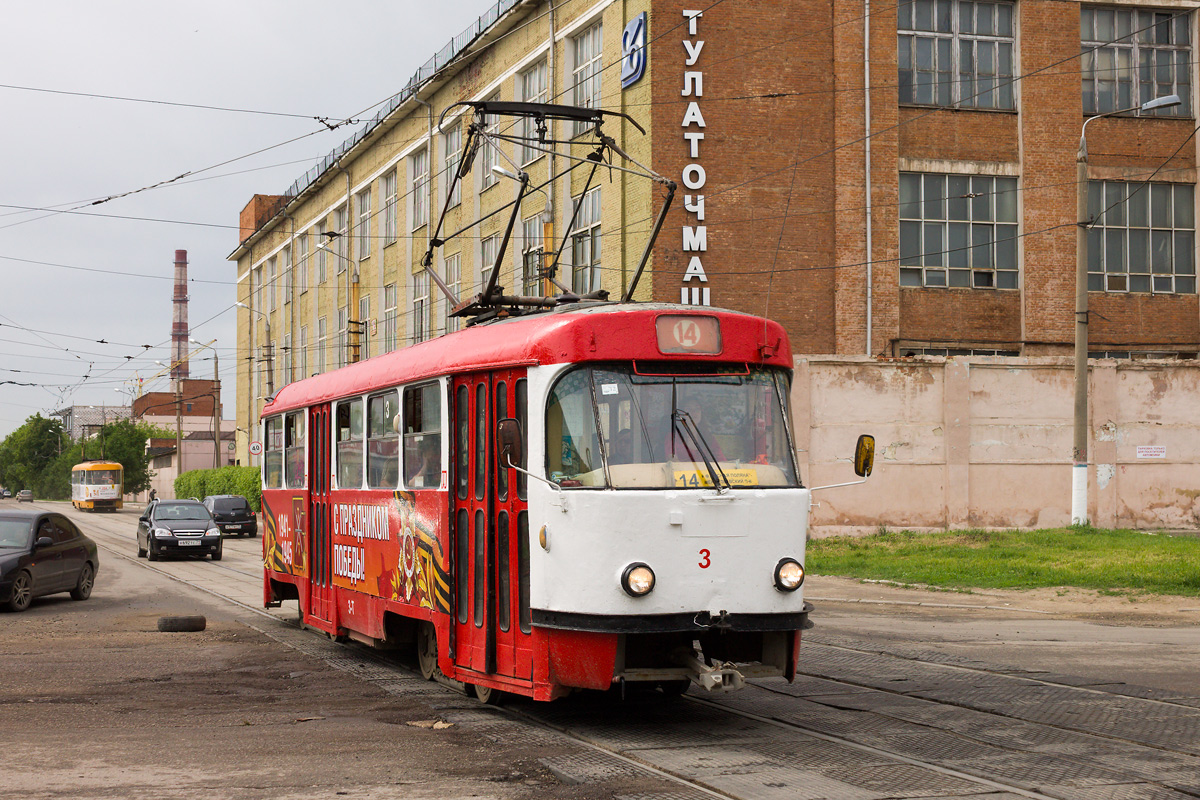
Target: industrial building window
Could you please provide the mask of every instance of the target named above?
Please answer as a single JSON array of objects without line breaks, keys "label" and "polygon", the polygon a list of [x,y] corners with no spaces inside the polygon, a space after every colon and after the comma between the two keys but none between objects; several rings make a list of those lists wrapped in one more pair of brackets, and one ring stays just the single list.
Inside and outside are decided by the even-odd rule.
[{"label": "industrial building window", "polygon": [[[521,97],[524,102],[537,103],[546,103],[548,95],[547,78],[547,61],[542,61],[523,73],[519,76]],[[520,136],[530,142],[536,142],[539,134],[536,121],[530,117],[523,117],[520,121]],[[530,163],[543,156],[543,151],[527,144],[519,148],[518,159],[522,165]],[[549,130],[546,137],[549,138]]]},{"label": "industrial building window", "polygon": [[423,342],[431,336],[431,328],[429,287],[430,283],[428,273],[423,271],[413,275],[412,302],[412,343]]},{"label": "industrial building window", "polygon": [[1089,215],[1094,221],[1087,234],[1088,285],[1089,291],[1192,294],[1196,292],[1194,187],[1189,184],[1151,183],[1128,183],[1113,181],[1089,181],[1088,192]]},{"label": "industrial building window", "polygon": [[1013,75],[1014,34],[1013,29],[1013,4],[1009,2],[973,2],[969,0],[916,0],[897,4],[899,103],[968,108],[1014,110]]},{"label": "industrial building window", "polygon": [[317,250],[316,257],[317,283],[319,285],[325,283],[327,279],[327,250],[329,243],[329,238],[325,235],[329,227],[325,219],[316,224],[316,246]]},{"label": "industrial building window", "polygon": [[[447,255],[444,260],[444,281],[453,294],[457,297],[461,286],[461,262],[460,255],[456,253],[451,255]],[[459,319],[455,317],[451,317],[450,313],[453,309],[451,301],[446,297],[445,332],[458,331],[460,326]]]},{"label": "industrial building window", "polygon": [[[602,46],[602,24],[598,22],[572,39],[573,66],[572,79],[574,105],[589,108],[601,108]],[[577,136],[591,129],[588,124],[576,122],[573,135]]]},{"label": "industrial building window", "polygon": [[1124,7],[1082,6],[1080,11],[1082,56],[1081,61],[1083,110],[1085,114],[1098,114],[1136,107],[1157,97],[1178,94],[1182,101],[1180,105],[1146,112],[1161,116],[1191,117],[1191,91],[1190,16],[1187,11],[1154,10]]},{"label": "industrial building window", "polygon": [[371,193],[369,188],[357,195],[358,225],[357,247],[359,260],[368,258],[371,254],[371,237],[370,233],[371,227]]},{"label": "industrial building window", "polygon": [[428,150],[422,149],[410,157],[409,165],[411,178],[412,218],[412,229],[415,230],[427,224],[429,220],[428,188],[429,170]]},{"label": "industrial building window", "polygon": [[397,240],[397,172],[393,170],[383,177],[384,208],[384,240],[385,246]]},{"label": "industrial building window", "polygon": [[500,239],[498,234],[483,238],[480,242],[481,266],[480,279],[480,289],[485,288],[489,280],[492,270],[496,265],[495,263],[497,256]]},{"label": "industrial building window", "polygon": [[320,317],[318,321],[317,334],[318,332],[317,355],[317,372],[322,373],[326,372],[327,325],[327,321],[325,317]]},{"label": "industrial building window", "polygon": [[[483,139],[480,145],[481,168],[481,188],[486,189],[498,182],[498,177],[492,168],[500,163],[496,147],[488,139]],[[481,122],[489,133],[496,134],[498,125],[498,118],[486,115],[481,115]],[[499,100],[499,93],[487,98],[487,102],[495,102]]]},{"label": "industrial building window", "polygon": [[282,377],[281,386],[291,383],[293,379],[292,364],[291,334],[285,334],[283,338],[282,349]]},{"label": "industrial building window", "polygon": [[522,280],[522,294],[528,296],[542,296],[542,286],[543,282],[541,272],[543,261],[543,218],[540,214],[523,221]]},{"label": "industrial building window", "polygon": [[291,256],[291,251],[290,247],[284,247],[281,252],[283,284],[284,304],[291,304],[293,297],[293,280]]},{"label": "industrial building window", "polygon": [[355,326],[358,336],[358,344],[356,361],[365,360],[370,357],[370,331],[369,326],[372,319],[370,308],[370,295],[364,295],[359,299],[358,319]]},{"label": "industrial building window", "polygon": [[596,187],[574,201],[578,206],[571,237],[573,276],[573,291],[582,294],[600,289],[601,239],[600,235],[601,209],[601,200],[600,187]]},{"label": "industrial building window", "polygon": [[900,286],[961,287],[1015,289],[1018,285],[1017,179],[1010,177],[921,173],[900,173]]},{"label": "industrial building window", "polygon": [[348,223],[349,216],[347,207],[343,206],[334,211],[334,236],[332,240],[333,254],[336,265],[336,271],[340,273],[346,270],[348,258],[347,247]]},{"label": "industrial building window", "polygon": [[397,288],[395,283],[384,286],[384,335],[383,352],[393,352],[397,346]]},{"label": "industrial building window", "polygon": [[310,266],[308,262],[308,237],[307,233],[301,233],[296,237],[294,246],[295,254],[295,266],[298,271],[298,276],[297,287],[300,294],[307,293],[309,286],[309,274]]},{"label": "industrial building window", "polygon": [[266,274],[267,278],[266,293],[266,310],[269,312],[275,311],[277,300],[276,292],[277,288],[277,262],[275,257],[271,257],[268,261]]},{"label": "industrial building window", "polygon": [[299,333],[298,359],[299,363],[299,374],[301,379],[309,377],[308,368],[308,326],[301,326]]},{"label": "industrial building window", "polygon": [[347,309],[344,307],[337,309],[337,354],[336,367],[339,368],[347,365],[348,338],[347,319]]},{"label": "industrial building window", "polygon": [[1011,350],[988,348],[952,348],[930,347],[904,347],[899,350],[902,357],[909,357],[922,355],[931,356],[954,357],[983,356],[993,356],[1016,357],[1020,355],[1019,350]]},{"label": "industrial building window", "polygon": [[[445,158],[444,174],[447,188],[454,180],[454,176],[459,167],[462,145],[462,134],[461,127],[455,125],[446,131],[444,138]],[[453,191],[449,193],[449,200],[448,207],[455,207],[461,203],[461,182],[454,183]]]}]

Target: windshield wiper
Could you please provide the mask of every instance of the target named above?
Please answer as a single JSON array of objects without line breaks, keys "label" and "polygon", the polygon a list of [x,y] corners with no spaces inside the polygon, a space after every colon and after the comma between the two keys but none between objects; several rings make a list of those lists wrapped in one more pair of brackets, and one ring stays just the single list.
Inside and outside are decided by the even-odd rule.
[{"label": "windshield wiper", "polygon": [[715,488],[722,493],[732,489],[732,485],[721,468],[710,446],[692,419],[689,413],[680,409],[675,411],[672,416],[674,427],[690,439],[693,445],[703,460]]}]

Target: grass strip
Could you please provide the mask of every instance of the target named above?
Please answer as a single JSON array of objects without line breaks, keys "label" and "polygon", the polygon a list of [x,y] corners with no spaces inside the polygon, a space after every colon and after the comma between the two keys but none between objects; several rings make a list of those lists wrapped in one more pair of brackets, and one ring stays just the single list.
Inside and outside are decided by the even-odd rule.
[{"label": "grass strip", "polygon": [[815,574],[890,581],[959,590],[974,588],[1019,589],[1074,587],[1118,594],[1138,593],[1200,596],[1200,538],[1158,535],[1141,531],[1099,529],[1083,526],[1029,531],[990,531],[974,530],[932,533],[882,530],[866,537],[845,536],[810,540],[806,552],[806,568]]}]

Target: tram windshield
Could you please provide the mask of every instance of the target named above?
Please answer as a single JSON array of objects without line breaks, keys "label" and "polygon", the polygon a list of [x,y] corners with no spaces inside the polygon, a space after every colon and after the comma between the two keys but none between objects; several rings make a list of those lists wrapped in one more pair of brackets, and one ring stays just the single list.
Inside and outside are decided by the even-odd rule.
[{"label": "tram windshield", "polygon": [[[792,453],[786,410],[788,379],[782,370],[741,366],[721,367],[716,374],[636,374],[631,364],[581,367],[564,374],[551,389],[546,414],[547,477],[562,487],[662,488],[761,487],[778,488],[799,486]],[[679,369],[676,364],[654,372]]]},{"label": "tram windshield", "polygon": [[84,482],[88,485],[107,485],[118,484],[121,482],[120,471],[113,469],[104,469],[100,470],[88,470],[84,471]]}]

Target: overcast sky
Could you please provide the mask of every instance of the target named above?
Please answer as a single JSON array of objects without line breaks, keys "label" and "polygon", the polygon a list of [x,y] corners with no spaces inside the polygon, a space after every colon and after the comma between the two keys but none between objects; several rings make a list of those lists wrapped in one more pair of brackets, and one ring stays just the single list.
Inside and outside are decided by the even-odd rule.
[{"label": "overcast sky", "polygon": [[[32,416],[73,404],[127,405],[136,378],[150,379],[170,357],[174,250],[188,250],[191,336],[203,342],[217,339],[227,418],[232,416],[236,362],[235,263],[225,260],[237,245],[238,213],[254,193],[278,194],[362,124],[329,131],[314,119],[370,118],[377,104],[396,93],[428,58],[492,6],[492,0],[219,0],[164,2],[160,0],[47,0],[8,8],[0,68],[3,125],[0,134],[0,439]],[[207,350],[192,359],[191,376],[211,379],[213,364]],[[161,377],[146,389],[170,388]]]}]

